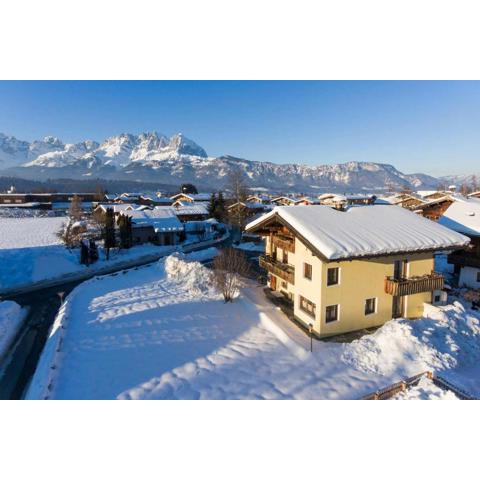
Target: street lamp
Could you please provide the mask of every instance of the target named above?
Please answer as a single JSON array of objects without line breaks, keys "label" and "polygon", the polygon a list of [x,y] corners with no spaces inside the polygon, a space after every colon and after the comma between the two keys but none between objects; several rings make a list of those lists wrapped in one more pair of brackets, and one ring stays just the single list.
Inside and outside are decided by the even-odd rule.
[{"label": "street lamp", "polygon": [[309,323],[308,328],[310,336],[310,351],[313,352],[313,324],[311,323]]}]

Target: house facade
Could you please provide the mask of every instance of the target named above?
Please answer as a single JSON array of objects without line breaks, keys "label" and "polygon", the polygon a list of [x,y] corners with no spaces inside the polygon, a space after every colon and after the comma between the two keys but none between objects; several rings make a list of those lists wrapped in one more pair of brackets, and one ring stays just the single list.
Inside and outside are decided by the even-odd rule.
[{"label": "house facade", "polygon": [[439,223],[467,236],[471,239],[470,244],[463,249],[452,252],[448,257],[448,262],[454,266],[454,272],[458,277],[458,286],[476,289],[480,289],[480,199],[471,197],[467,199],[459,198],[447,209],[439,220]]},{"label": "house facade", "polygon": [[[423,314],[424,303],[440,302],[444,276],[434,272],[434,252],[440,249],[451,249],[469,243],[467,238],[405,210],[382,206],[353,207],[345,212],[325,206],[315,206],[280,207],[247,225],[246,232],[262,234],[266,241],[266,255],[260,257],[260,266],[268,272],[268,287],[278,295],[282,295],[290,303],[294,318],[305,327],[311,325],[316,336],[326,337],[381,325],[394,317],[416,318]],[[413,234],[406,235],[401,221],[405,219],[423,240],[419,241]]]}]

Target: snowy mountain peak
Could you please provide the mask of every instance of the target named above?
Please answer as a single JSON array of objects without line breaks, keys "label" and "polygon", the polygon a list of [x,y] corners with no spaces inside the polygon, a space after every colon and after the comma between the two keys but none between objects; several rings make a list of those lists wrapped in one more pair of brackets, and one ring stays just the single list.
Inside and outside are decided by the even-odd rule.
[{"label": "snowy mountain peak", "polygon": [[38,179],[43,178],[74,178],[93,175],[102,178],[154,181],[167,184],[179,184],[185,182],[192,182],[207,188],[223,188],[230,171],[241,168],[250,186],[280,192],[302,191],[307,192],[335,191],[350,192],[365,190],[372,191],[383,191],[402,188],[436,188],[438,180],[427,175],[419,174],[410,175],[404,174],[388,164],[353,161],[347,163],[310,166],[294,163],[286,164],[252,161],[228,155],[217,157],[209,157],[204,149],[181,133],[169,137],[155,131],[137,134],[124,133],[108,138],[100,143],[91,140],[65,144],[53,135],[30,143],[0,133],[0,169],[6,174]]}]

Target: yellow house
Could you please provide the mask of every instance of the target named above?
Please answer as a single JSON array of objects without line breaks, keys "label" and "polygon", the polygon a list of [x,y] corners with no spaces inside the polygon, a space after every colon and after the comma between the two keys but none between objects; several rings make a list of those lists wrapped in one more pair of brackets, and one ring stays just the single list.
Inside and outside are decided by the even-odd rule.
[{"label": "yellow house", "polygon": [[413,318],[422,316],[424,303],[439,302],[444,280],[442,275],[434,272],[434,255],[435,251],[456,249],[469,243],[467,237],[406,210],[383,205],[349,207],[344,211],[321,205],[278,207],[247,225],[246,232],[261,234],[266,240],[266,255],[260,257],[260,266],[267,270],[270,289],[282,295],[290,302],[295,319],[306,327],[311,326],[318,337],[325,337],[381,325],[392,318],[400,317]]}]

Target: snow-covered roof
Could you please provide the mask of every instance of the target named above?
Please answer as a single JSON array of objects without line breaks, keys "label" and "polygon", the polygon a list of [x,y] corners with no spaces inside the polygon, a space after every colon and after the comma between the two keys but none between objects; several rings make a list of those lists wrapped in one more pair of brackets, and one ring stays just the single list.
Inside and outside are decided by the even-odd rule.
[{"label": "snow-covered roof", "polygon": [[204,193],[192,194],[180,193],[171,197],[170,196],[171,200],[175,200],[179,197],[183,196],[188,198],[192,200],[191,201],[195,202],[202,201],[208,201],[211,197],[211,193]]},{"label": "snow-covered roof", "polygon": [[132,210],[124,211],[123,214],[129,216],[134,224],[138,226],[151,226],[158,232],[175,231],[179,231],[183,230],[183,225],[176,215],[174,209],[170,208],[170,209],[164,208],[166,209],[142,210]]},{"label": "snow-covered roof", "polygon": [[113,209],[114,213],[117,213],[125,211],[133,210],[135,208],[130,204],[99,204],[96,208],[97,211],[97,209],[101,209],[105,211],[110,208],[111,209]]},{"label": "snow-covered roof", "polygon": [[[191,204],[192,203],[184,205],[180,205],[173,207],[175,212],[179,215],[208,215],[208,205],[205,203],[199,203]],[[155,209],[160,208],[166,208],[164,207],[155,207]]]},{"label": "snow-covered roof", "polygon": [[324,205],[308,206],[278,207],[248,224],[246,230],[253,230],[264,222],[277,216],[286,223],[309,243],[322,255],[329,260],[416,251],[454,248],[463,246],[469,243],[468,238],[441,225],[401,208],[393,208],[387,205],[358,206],[349,208],[343,212]]},{"label": "snow-covered roof", "polygon": [[460,233],[472,236],[480,236],[480,199],[471,198],[469,199],[459,200],[459,199],[450,205],[439,220],[438,223]]}]

